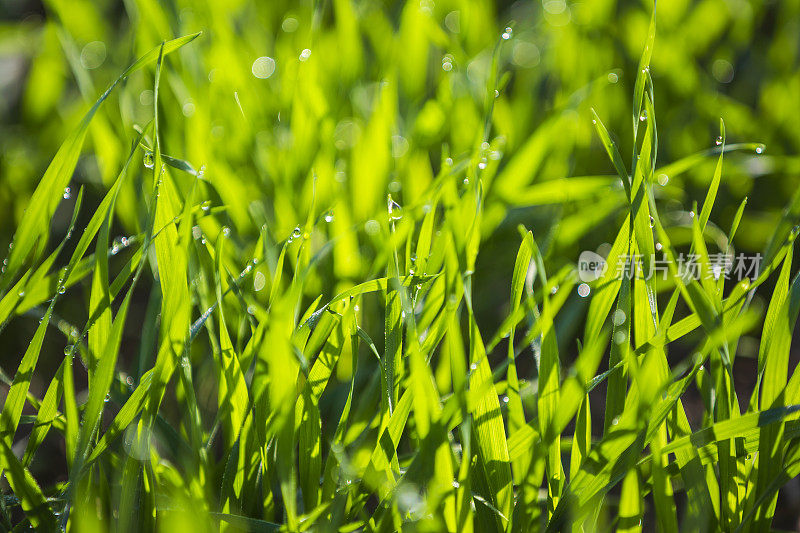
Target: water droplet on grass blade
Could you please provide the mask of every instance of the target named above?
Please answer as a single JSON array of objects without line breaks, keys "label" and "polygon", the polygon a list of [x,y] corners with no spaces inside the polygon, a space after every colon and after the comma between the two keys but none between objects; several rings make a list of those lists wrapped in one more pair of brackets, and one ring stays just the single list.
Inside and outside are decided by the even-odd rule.
[{"label": "water droplet on grass blade", "polygon": [[254,289],[256,292],[260,291],[265,288],[266,283],[266,279],[265,275],[261,272],[256,272],[253,283],[254,285]]},{"label": "water droplet on grass blade", "polygon": [[143,157],[143,163],[146,168],[151,169],[154,167],[155,159],[154,160],[154,155],[152,151],[146,151]]},{"label": "water droplet on grass blade", "polygon": [[71,191],[70,187],[65,187],[63,194],[63,198],[66,199],[70,199],[71,195]]},{"label": "water droplet on grass blade", "polygon": [[290,242],[291,242],[295,239],[299,238],[302,234],[302,233],[298,225],[293,231],[288,240]]},{"label": "water droplet on grass blade", "polygon": [[442,69],[447,72],[451,71],[453,68],[453,58],[450,54],[446,54],[442,59]]},{"label": "water droplet on grass blade", "polygon": [[715,143],[717,146],[721,145],[723,141],[722,136],[718,136],[715,141]]},{"label": "water droplet on grass blade", "polygon": [[401,206],[396,202],[395,202],[392,197],[390,193],[387,197],[387,208],[390,220],[398,220],[402,218]]},{"label": "water droplet on grass blade", "polygon": [[588,284],[584,283],[582,283],[578,286],[577,291],[580,297],[584,298],[590,295],[591,290]]},{"label": "water droplet on grass blade", "polygon": [[502,37],[503,40],[507,40],[511,38],[513,34],[513,29],[510,27],[506,27],[501,37]]}]

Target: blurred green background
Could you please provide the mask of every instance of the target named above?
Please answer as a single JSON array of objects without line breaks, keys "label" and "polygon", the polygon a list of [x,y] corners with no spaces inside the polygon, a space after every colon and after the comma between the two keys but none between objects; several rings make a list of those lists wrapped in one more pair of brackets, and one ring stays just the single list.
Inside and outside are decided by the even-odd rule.
[{"label": "blurred green background", "polygon": [[[590,126],[590,107],[594,107],[621,146],[630,146],[630,106],[633,77],[649,20],[650,2],[482,2],[362,2],[343,0],[312,2],[50,1],[2,0],[0,35],[0,156],[0,244],[7,244],[31,193],[55,151],[96,97],[133,59],[167,38],[203,30],[202,37],[167,60],[162,99],[165,152],[205,167],[205,177],[217,189],[238,234],[246,238],[266,223],[277,240],[285,237],[306,215],[316,174],[317,205],[336,209],[333,232],[367,220],[384,208],[387,189],[402,204],[414,204],[446,159],[470,152],[480,140],[492,51],[506,25],[514,30],[500,52],[501,89],[494,105],[492,144],[485,183],[488,190],[484,234],[487,239],[512,218],[532,219],[531,205],[549,203],[527,193],[530,185],[558,178],[609,173],[610,165]],[[796,187],[800,166],[800,2],[678,1],[658,5],[657,41],[651,69],[655,83],[660,165],[714,145],[720,116],[726,123],[729,143],[754,141],[766,143],[766,154],[733,156],[727,160],[718,221],[724,228],[744,195],[751,199],[739,237],[740,246],[761,249],[764,234]],[[132,76],[96,117],[73,183],[97,196],[118,173],[137,125],[152,117],[152,69]],[[714,163],[711,159],[658,190],[671,209],[687,208],[702,194]],[[577,213],[596,222],[611,214],[623,195],[604,195],[537,212],[551,222]],[[370,263],[359,257],[368,252],[353,242],[334,251],[336,280],[361,279]],[[588,234],[595,246],[607,239],[601,226],[595,231],[571,231],[575,239],[557,239],[554,252],[575,261],[576,241]],[[121,197],[119,231],[134,233],[141,226],[134,196]],[[66,223],[67,208],[53,230]]]},{"label": "blurred green background", "polygon": [[[204,35],[168,58],[161,93],[163,151],[200,167],[234,231],[239,254],[249,250],[264,225],[274,242],[285,239],[305,218],[315,193],[318,211],[333,210],[327,236],[338,239],[331,262],[306,285],[309,295],[332,292],[369,276],[377,246],[352,230],[385,210],[387,193],[404,206],[414,206],[449,159],[457,163],[478,150],[487,165],[480,176],[487,191],[477,281],[479,321],[496,326],[505,302],[520,222],[532,228],[556,266],[612,239],[625,197],[621,189],[597,186],[577,192],[556,182],[543,195],[542,184],[560,178],[609,174],[612,169],[592,127],[590,108],[595,109],[626,154],[631,141],[630,107],[633,82],[652,7],[649,2],[473,1],[374,2],[345,0],[311,2],[199,1],[55,1],[2,0],[0,34],[0,246],[7,245],[32,191],[57,148],[99,94],[133,60],[163,40],[198,31]],[[744,251],[758,251],[798,184],[800,165],[800,1],[758,2],[709,0],[694,2],[678,0],[658,4],[656,45],[651,70],[655,83],[660,166],[714,146],[721,118],[725,121],[728,143],[763,142],[765,153],[735,153],[726,158],[724,180],[712,221],[726,232],[742,197],[750,198],[736,243]],[[85,186],[89,205],[95,205],[126,159],[136,127],[153,117],[152,68],[132,75],[96,116],[70,188]],[[702,200],[716,160],[712,156],[678,176],[660,175],[656,196],[677,227],[694,201]],[[118,235],[140,231],[142,178],[135,169],[118,202]],[[481,148],[493,49],[500,43],[499,90],[494,102],[490,146]],[[72,207],[65,201],[54,219],[53,234],[64,232]],[[208,217],[200,223],[206,233],[219,232],[219,218]],[[501,39],[505,27],[513,28],[509,40]]]},{"label": "blurred green background", "polygon": [[[508,288],[518,241],[517,223],[531,228],[555,268],[614,239],[625,201],[623,189],[613,186],[612,168],[590,122],[593,107],[621,147],[629,169],[632,88],[652,9],[651,2],[599,0],[577,2],[558,0],[508,2],[439,0],[401,2],[354,0],[303,1],[59,0],[0,0],[0,246],[7,247],[31,194],[55,152],[99,95],[130,63],[162,41],[202,30],[202,36],[167,58],[160,93],[162,151],[202,169],[213,206],[226,206],[221,217],[206,217],[199,223],[204,233],[215,236],[223,223],[232,228],[230,254],[245,264],[263,227],[272,243],[282,241],[304,223],[314,197],[317,213],[326,213],[325,238],[337,240],[330,256],[304,285],[309,300],[376,276],[375,257],[383,249],[368,222],[385,213],[387,193],[411,213],[441,169],[465,163],[476,152],[486,197],[474,295],[480,325],[493,331],[507,311]],[[660,166],[713,147],[723,118],[729,143],[760,142],[767,146],[762,154],[740,151],[726,155],[723,182],[711,222],[726,232],[743,197],[750,199],[736,241],[739,251],[760,252],[800,182],[800,1],[675,0],[658,4],[656,44],[650,71],[654,80]],[[153,118],[153,68],[132,74],[102,107],[94,120],[70,189],[86,188],[85,206],[96,206],[126,160],[136,129]],[[678,237],[692,203],[703,198],[717,158],[709,157],[679,175],[659,175],[656,197]],[[119,198],[115,225],[119,236],[140,232],[144,221],[145,164],[136,165]],[[578,298],[563,311],[576,319],[559,321],[559,336],[570,352],[571,332],[582,329],[582,301]],[[35,325],[35,320],[3,332],[2,342],[21,355]],[[64,235],[75,194],[58,209],[51,228],[53,236]],[[579,189],[557,179],[607,175]],[[492,100],[492,56],[499,45],[498,92]],[[482,146],[487,108],[493,105],[488,145]],[[139,353],[137,331],[130,331],[130,354]],[[144,315],[148,299],[143,295],[134,313]],[[36,375],[32,391],[38,395],[46,384]],[[74,313],[83,313],[86,307],[75,301]],[[59,312],[69,316],[71,302]]]}]

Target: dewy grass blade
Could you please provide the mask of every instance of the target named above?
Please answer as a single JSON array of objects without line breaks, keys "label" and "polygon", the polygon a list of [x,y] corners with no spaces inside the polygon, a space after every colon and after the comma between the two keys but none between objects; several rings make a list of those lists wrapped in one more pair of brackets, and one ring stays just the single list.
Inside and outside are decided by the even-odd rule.
[{"label": "dewy grass blade", "polygon": [[105,101],[116,86],[128,76],[164,54],[174,51],[195,39],[200,33],[171,40],[160,47],[155,48],[143,56],[133,64],[114,81],[86,114],[78,127],[61,146],[44,174],[29,203],[29,207],[18,227],[13,240],[14,246],[11,252],[6,269],[0,276],[0,291],[4,290],[15,276],[33,250],[35,259],[40,255],[46,244],[46,231],[50,226],[49,221],[58,203],[62,198],[64,189],[71,178],[79,157],[81,149],[91,121],[101,104]]}]

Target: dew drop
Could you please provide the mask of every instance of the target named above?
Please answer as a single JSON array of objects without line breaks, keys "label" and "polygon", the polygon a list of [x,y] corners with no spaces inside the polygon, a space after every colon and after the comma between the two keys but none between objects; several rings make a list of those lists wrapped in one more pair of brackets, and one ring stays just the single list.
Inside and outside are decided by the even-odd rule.
[{"label": "dew drop", "polygon": [[69,344],[65,346],[64,350],[64,354],[65,356],[69,356],[72,355],[74,349],[74,345],[70,344]]},{"label": "dew drop", "polygon": [[71,191],[70,187],[65,187],[63,194],[63,198],[66,199],[70,199],[71,195]]},{"label": "dew drop", "polygon": [[329,212],[325,215],[324,219],[326,223],[330,223],[334,220],[334,216],[332,212]]},{"label": "dew drop", "polygon": [[577,291],[580,297],[584,298],[590,295],[591,290],[588,284],[584,283],[582,283],[578,286]]},{"label": "dew drop", "polygon": [[226,237],[228,237],[230,234],[230,228],[226,226],[225,225],[222,229],[222,234]]},{"label": "dew drop", "polygon": [[508,40],[512,37],[513,31],[514,30],[510,27],[506,27],[502,35],[502,39],[504,40]]},{"label": "dew drop", "polygon": [[393,199],[390,193],[387,197],[387,207],[390,220],[398,220],[402,218],[401,207],[398,203],[393,200]]},{"label": "dew drop", "polygon": [[463,184],[466,186],[467,185],[469,185],[470,181],[468,177],[467,179],[466,176],[463,180]]},{"label": "dew drop", "polygon": [[154,155],[152,151],[146,151],[143,157],[143,163],[146,168],[151,169],[154,167],[155,159],[154,160]]},{"label": "dew drop", "polygon": [[474,371],[475,370],[477,369],[477,365],[476,363],[472,363],[470,366],[470,369]]},{"label": "dew drop", "polygon": [[666,186],[669,180],[669,178],[667,174],[661,173],[657,177],[659,185],[664,186]]},{"label": "dew drop", "polygon": [[266,279],[265,275],[261,272],[256,272],[253,283],[254,287],[253,287],[256,292],[260,291],[265,288],[266,283]]},{"label": "dew drop", "polygon": [[506,394],[502,399],[505,404],[509,403],[509,398]]},{"label": "dew drop", "polygon": [[639,121],[642,122],[646,121],[648,117],[647,118],[647,113],[646,111],[642,111],[639,117]]},{"label": "dew drop", "polygon": [[624,311],[620,309],[617,309],[614,313],[612,319],[614,326],[618,326],[622,325],[625,321],[627,317]]},{"label": "dew drop", "polygon": [[57,290],[59,294],[64,294],[66,291],[66,289],[64,285],[59,285]]},{"label": "dew drop", "polygon": [[307,48],[303,49],[299,56],[299,60],[302,61],[307,61],[311,54],[311,50]]},{"label": "dew drop", "polygon": [[649,218],[649,227],[652,228],[654,227],[655,223],[655,221],[653,217],[651,215]]},{"label": "dew drop", "polygon": [[553,287],[552,288],[550,292],[551,295],[555,295],[558,291],[559,290],[559,286],[557,285]]},{"label": "dew drop", "polygon": [[758,146],[755,150],[756,154],[762,154],[764,150],[764,147],[762,146]]},{"label": "dew drop", "polygon": [[715,143],[717,146],[721,145],[723,141],[722,136],[718,136],[715,141]]}]

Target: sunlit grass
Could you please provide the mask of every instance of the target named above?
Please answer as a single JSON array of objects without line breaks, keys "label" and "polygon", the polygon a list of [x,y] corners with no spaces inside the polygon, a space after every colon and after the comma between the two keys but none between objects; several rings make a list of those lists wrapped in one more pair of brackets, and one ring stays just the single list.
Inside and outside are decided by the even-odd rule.
[{"label": "sunlit grass", "polygon": [[[764,233],[727,174],[792,165],[792,158],[768,157],[761,142],[728,142],[743,112],[719,122],[710,141],[683,150],[685,139],[665,137],[653,74],[657,47],[656,13],[631,12],[637,61],[623,69],[581,69],[583,49],[561,50],[591,17],[582,10],[545,9],[555,51],[538,47],[530,12],[496,28],[488,12],[458,2],[445,9],[423,1],[381,9],[338,0],[329,8],[301,4],[295,11],[241,6],[242,36],[223,20],[231,14],[212,3],[169,10],[146,0],[127,7],[141,25],[136,48],[148,49],[100,94],[88,73],[105,61],[105,44],[76,45],[91,8],[55,9],[60,21],[45,29],[61,44],[84,99],[96,101],[82,119],[63,114],[70,129],[16,221],[0,280],[0,332],[39,318],[22,355],[10,354],[2,364],[7,390],[0,418],[0,465],[7,487],[0,511],[3,528],[86,531],[195,530],[447,531],[616,530],[770,530],[780,487],[800,474],[800,376],[789,363],[792,336],[800,305],[800,277],[791,277],[800,198],[796,193]],[[725,279],[714,259],[741,249],[761,249],[759,270]],[[760,337],[753,393],[733,387],[746,342]],[[582,249],[601,251],[608,269],[584,280],[578,262]],[[616,264],[634,255],[645,272],[662,266],[664,276],[620,277]],[[562,78],[555,97],[543,89],[540,110],[529,94],[549,75]],[[598,43],[584,53],[599,61],[610,56],[610,48]],[[681,276],[684,257],[693,257],[698,276]],[[29,106],[58,97],[44,87]],[[732,77],[725,64],[715,62],[716,78]],[[177,28],[181,37],[163,40],[164,28]]]}]

